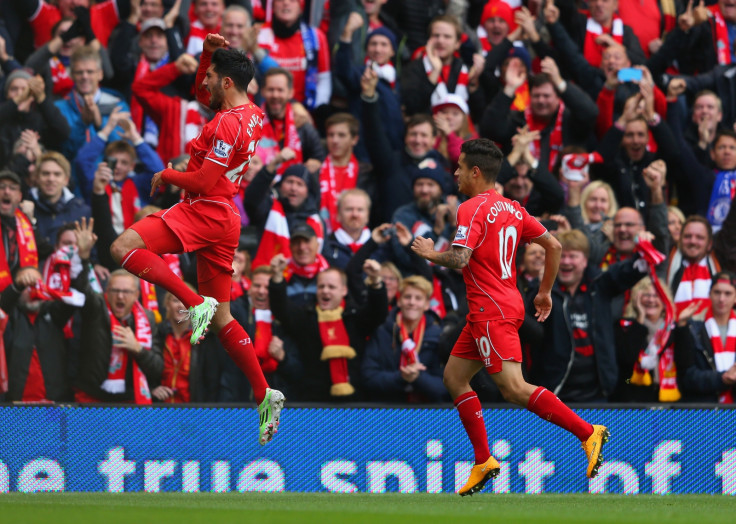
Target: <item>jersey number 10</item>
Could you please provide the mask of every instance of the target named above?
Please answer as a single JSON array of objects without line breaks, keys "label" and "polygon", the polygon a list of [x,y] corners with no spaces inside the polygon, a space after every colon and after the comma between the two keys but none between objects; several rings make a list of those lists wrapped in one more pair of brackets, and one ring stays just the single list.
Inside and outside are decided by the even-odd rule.
[{"label": "jersey number 10", "polygon": [[498,231],[499,241],[499,257],[501,268],[501,279],[509,279],[512,275],[512,270],[517,241],[517,228],[512,225],[501,229]]}]

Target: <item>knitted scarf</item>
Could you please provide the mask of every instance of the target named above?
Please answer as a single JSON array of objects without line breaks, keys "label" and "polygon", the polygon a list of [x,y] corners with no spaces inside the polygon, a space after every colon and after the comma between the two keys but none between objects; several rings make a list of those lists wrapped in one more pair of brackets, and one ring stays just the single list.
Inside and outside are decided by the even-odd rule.
[{"label": "knitted scarf", "polygon": [[254,309],[252,312],[255,323],[255,335],[254,346],[255,352],[264,373],[271,373],[275,372],[278,366],[279,362],[270,356],[268,349],[273,337],[272,328],[272,323],[273,319],[271,310],[261,309]]},{"label": "knitted scarf", "polygon": [[[15,230],[15,240],[18,249],[19,267],[37,267],[38,263],[38,255],[33,228],[29,220],[21,210],[16,208],[15,213],[16,232]],[[4,243],[0,237],[0,292],[13,283]]]},{"label": "knitted scarf", "polygon": [[640,352],[631,377],[630,382],[635,385],[649,386],[652,382],[650,371],[657,365],[659,373],[659,401],[664,402],[675,402],[681,398],[677,385],[673,345],[667,344],[673,327],[674,315],[674,309],[665,292],[656,272],[656,266],[666,259],[665,255],[656,250],[650,242],[638,240],[635,249],[647,263],[654,288],[665,308],[665,317],[663,322],[652,337],[646,349]]},{"label": "knitted scarf", "polygon": [[[442,102],[450,92],[449,87],[452,65],[452,61],[449,65],[443,65],[442,70],[437,81],[435,88],[431,96],[431,105],[436,105]],[[469,97],[467,85],[468,83],[468,70],[466,66],[462,64],[455,86],[452,92],[467,101]],[[433,67],[425,53],[422,60],[428,78],[433,71]]]},{"label": "knitted scarf", "polygon": [[[270,265],[271,258],[279,253],[283,253],[288,259],[291,255],[290,246],[290,237],[289,228],[282,203],[278,199],[274,199],[269,213],[266,222],[259,246],[251,267],[256,268],[262,265]],[[319,215],[315,213],[309,216],[306,221],[314,230],[318,239],[319,245],[319,251],[321,251],[324,240],[324,231]]]},{"label": "knitted scarf", "polygon": [[[719,327],[713,315],[712,307],[709,307],[705,317],[705,328],[710,340],[715,362],[716,371],[721,372],[727,371],[735,362],[736,350],[736,312],[731,310],[727,326],[727,333],[725,347],[722,341]],[[718,403],[734,403],[733,388],[730,388],[719,396]]]},{"label": "knitted scarf", "polygon": [[714,37],[718,64],[722,65],[731,64],[731,49],[727,25],[721,13],[719,4],[717,3],[708,7],[713,16],[714,28]]},{"label": "knitted scarf", "polygon": [[341,192],[348,189],[352,189],[356,187],[359,169],[358,161],[352,153],[346,167],[335,166],[333,162],[332,158],[329,154],[323,163],[319,173],[320,197],[320,214],[326,225],[328,234],[338,229],[340,225],[337,219],[337,208],[338,198]]},{"label": "knitted scarf", "polygon": [[[595,42],[596,38],[607,32],[598,22],[589,17],[586,24],[586,31],[583,50],[584,57],[593,67],[599,67],[602,57],[602,52],[605,47]],[[618,16],[614,16],[611,24],[610,35],[617,44],[623,44],[624,26],[623,21]]]},{"label": "knitted scarf", "polygon": [[371,237],[371,232],[369,228],[364,228],[358,240],[354,241],[352,237],[343,229],[340,227],[334,233],[336,240],[342,245],[348,246],[354,255]]},{"label": "knitted scarf", "polygon": [[[129,355],[126,349],[113,345],[111,353],[110,364],[107,378],[100,386],[102,390],[112,394],[124,393],[126,388],[125,379]],[[152,347],[152,335],[151,326],[143,308],[140,303],[136,302],[132,309],[135,325],[135,337],[145,351],[150,351]],[[146,377],[133,358],[133,376],[134,398],[136,404],[151,404],[151,396]],[[106,301],[112,331],[117,326],[121,325],[120,321],[113,315],[109,305]]]},{"label": "knitted scarf", "polygon": [[325,258],[318,252],[313,263],[305,265],[298,265],[293,259],[289,259],[284,275],[285,278],[288,282],[294,274],[307,279],[312,279],[316,277],[318,273],[328,268],[329,264]]},{"label": "knitted scarf", "polygon": [[[282,124],[277,121],[272,121],[264,103],[262,107],[264,112],[263,127],[260,143],[259,141],[256,154],[263,160],[264,164],[268,164],[281,149],[288,147],[293,150],[296,154],[295,158],[280,165],[277,170],[277,174],[281,174],[289,165],[302,163],[303,159],[302,152],[302,144],[294,121],[292,105],[289,102],[286,106],[284,119]],[[281,132],[277,132],[277,128],[281,128]]]},{"label": "knitted scarf", "polygon": [[396,318],[396,324],[399,328],[399,333],[401,344],[400,367],[404,367],[411,364],[418,362],[426,326],[426,318],[423,314],[411,335],[408,331],[403,321],[402,311],[398,311]]},{"label": "knitted scarf", "polygon": [[699,302],[701,305],[695,313],[702,311],[708,305],[712,276],[707,263],[707,257],[705,257],[696,264],[692,264],[684,259],[682,263],[684,267],[681,281],[675,292],[674,300],[677,313],[679,313],[693,302]]},{"label": "knitted scarf", "polygon": [[318,318],[320,335],[323,347],[320,360],[328,361],[332,384],[330,392],[331,396],[345,396],[353,394],[356,390],[350,383],[347,360],[355,358],[356,352],[350,345],[350,341],[342,318],[343,306],[332,310],[324,311],[317,305],[316,310]]},{"label": "knitted scarf", "polygon": [[[554,126],[549,135],[549,155],[548,167],[551,173],[554,166],[558,155],[563,147],[562,127],[565,105],[562,99],[560,99],[557,114],[555,118]],[[542,131],[548,126],[548,122],[540,121],[533,116],[530,104],[524,112],[526,122],[530,131]],[[541,153],[541,137],[528,144],[530,152],[535,159],[539,160]]]}]

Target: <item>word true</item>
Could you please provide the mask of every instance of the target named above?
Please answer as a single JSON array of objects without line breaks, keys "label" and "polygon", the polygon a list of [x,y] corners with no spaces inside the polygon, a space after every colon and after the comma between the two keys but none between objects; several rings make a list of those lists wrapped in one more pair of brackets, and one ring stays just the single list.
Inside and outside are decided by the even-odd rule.
[{"label": "word true", "polygon": [[[221,460],[205,463],[195,460],[135,460],[126,456],[124,446],[109,448],[105,456],[96,465],[96,472],[103,485],[83,489],[119,492],[143,490],[147,492],[174,491],[193,493],[207,490],[211,492],[281,492],[287,489],[287,475],[280,463],[264,458],[256,459],[240,467],[233,467],[229,461]],[[319,485],[322,490],[337,493],[353,493],[358,492],[383,493],[390,490],[402,493],[412,493],[420,491],[420,480],[428,493],[458,490],[465,482],[474,463],[461,461],[452,463],[452,476],[445,480],[445,465],[442,460],[443,444],[438,440],[427,440],[425,449],[426,461],[421,465],[414,463],[415,468],[405,460],[365,461],[365,475],[360,471],[358,462],[344,459],[326,461],[319,467]],[[509,493],[513,490],[532,494],[544,492],[546,482],[557,473],[555,461],[545,460],[543,449],[537,448],[526,450],[515,468],[509,458],[513,452],[509,440],[498,440],[493,443],[492,453],[500,462],[500,473],[485,490],[494,493]],[[57,460],[40,456],[25,463],[15,477],[14,491],[30,493],[34,492],[65,491],[69,482],[65,469]],[[664,440],[657,445],[643,468],[643,475],[651,479],[651,493],[664,494],[672,492],[673,479],[684,474],[680,461],[683,448],[681,440]],[[614,481],[625,494],[640,494],[640,473],[628,462],[613,460],[602,463],[597,478],[588,480],[588,492],[593,493],[607,493]],[[720,480],[722,494],[736,495],[736,447],[722,452],[720,458],[709,471]],[[0,494],[11,490],[11,475],[8,466],[0,459]],[[306,472],[290,471],[293,476]],[[289,490],[296,487],[293,480]],[[448,480],[455,482],[451,489]],[[73,484],[78,490],[79,482]]]}]

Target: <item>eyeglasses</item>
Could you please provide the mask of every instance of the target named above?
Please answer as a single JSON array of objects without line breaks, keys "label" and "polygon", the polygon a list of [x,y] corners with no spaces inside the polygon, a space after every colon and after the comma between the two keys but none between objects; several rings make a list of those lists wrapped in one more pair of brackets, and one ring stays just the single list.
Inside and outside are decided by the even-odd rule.
[{"label": "eyeglasses", "polygon": [[613,226],[615,228],[630,228],[642,226],[644,224],[638,223],[627,222],[623,223],[614,223]]},{"label": "eyeglasses", "polygon": [[129,296],[133,295],[138,291],[134,290],[126,289],[121,289],[109,288],[111,289],[107,289],[107,294],[112,295],[121,294],[125,296]]},{"label": "eyeglasses", "polygon": [[16,184],[0,184],[0,191],[3,191],[8,189],[12,191],[20,191],[20,186]]}]

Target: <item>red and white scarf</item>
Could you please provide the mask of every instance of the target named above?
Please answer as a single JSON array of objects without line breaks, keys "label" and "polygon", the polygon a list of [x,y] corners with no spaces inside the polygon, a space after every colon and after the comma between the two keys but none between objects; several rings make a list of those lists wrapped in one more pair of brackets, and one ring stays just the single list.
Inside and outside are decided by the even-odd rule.
[{"label": "red and white scarf", "polygon": [[595,39],[604,34],[609,34],[617,44],[623,44],[624,24],[620,17],[614,15],[611,25],[610,33],[604,30],[601,25],[590,17],[587,19],[584,45],[583,49],[585,58],[594,68],[600,65],[602,57],[602,52],[605,47],[597,43]]},{"label": "red and white scarf", "polygon": [[[565,105],[562,99],[560,99],[557,114],[555,118],[554,126],[549,135],[549,156],[548,169],[552,172],[554,166],[558,155],[563,147],[562,127]],[[547,127],[549,123],[535,119],[532,113],[530,104],[524,112],[526,122],[530,131],[541,131]],[[541,137],[528,144],[530,152],[535,159],[539,160],[541,152]]]},{"label": "red and white scarf", "polygon": [[[438,78],[436,86],[431,96],[431,105],[436,105],[442,102],[450,92],[447,84],[451,71],[452,62],[448,65],[443,65],[442,70]],[[461,67],[453,93],[461,97],[467,102],[469,95],[467,86],[468,82],[468,70],[464,63]],[[424,53],[422,60],[427,76],[431,75],[433,68],[429,59]]]},{"label": "red and white scarf", "polygon": [[683,271],[682,278],[675,292],[674,300],[677,313],[678,314],[693,302],[699,302],[701,305],[695,313],[702,311],[709,303],[709,294],[712,280],[712,276],[707,263],[707,257],[703,257],[696,265],[684,260],[682,263],[685,268]]},{"label": "red and white scarf", "polygon": [[356,242],[345,230],[340,227],[334,233],[336,240],[342,245],[348,246],[351,250],[353,254],[357,252],[371,237],[371,231],[367,227],[363,229],[360,236]]},{"label": "red and white scarf", "polygon": [[[265,265],[270,265],[271,260],[276,254],[283,253],[286,258],[291,257],[290,244],[290,233],[283,206],[278,199],[274,199],[265,226],[256,255],[251,266],[255,268]],[[308,217],[306,221],[314,230],[318,240],[320,253],[324,240],[324,230],[319,215],[315,213]]]},{"label": "red and white scarf", "polygon": [[355,390],[350,381],[348,370],[347,360],[355,358],[356,352],[350,345],[349,337],[342,318],[343,308],[339,307],[333,310],[325,311],[316,306],[321,340],[323,347],[320,359],[328,362],[332,384],[330,392],[331,396],[344,396],[353,394]]},{"label": "red and white scarf", "polygon": [[717,3],[708,7],[713,16],[714,26],[714,37],[718,64],[723,65],[731,63],[731,47],[729,37],[728,28],[724,18],[720,10],[720,5]]},{"label": "red and white scarf", "polygon": [[[29,220],[21,210],[16,208],[15,213],[16,230],[15,239],[17,243],[19,263],[20,268],[38,266],[38,255],[33,228]],[[0,238],[0,292],[13,283],[4,243]]]},{"label": "red and white scarf", "polygon": [[366,64],[370,62],[372,70],[377,74],[379,80],[384,80],[390,85],[392,89],[395,87],[396,79],[396,70],[394,65],[390,62],[388,62],[382,66],[366,57],[365,62]]},{"label": "red and white scarf", "polygon": [[403,321],[403,316],[400,310],[396,317],[396,323],[399,327],[399,332],[401,343],[400,368],[419,362],[419,351],[420,353],[426,326],[426,318],[423,314],[417,325],[410,335]]},{"label": "red and white scarf", "polygon": [[52,56],[49,60],[49,64],[53,88],[53,94],[59,97],[64,97],[70,93],[74,85],[73,81],[70,77],[67,69],[62,62],[57,56]]},{"label": "red and white scarf", "polygon": [[[279,136],[276,130],[278,126],[271,119],[265,105],[262,108],[264,113],[262,134],[255,153],[263,160],[264,164],[268,164],[282,148],[288,147],[296,153],[295,159],[282,163],[277,170],[277,174],[282,174],[285,169],[290,165],[302,163],[303,159],[302,152],[302,144],[294,121],[292,105],[289,102],[286,106],[285,116],[283,122],[283,136]],[[283,146],[280,144],[283,138]]]},{"label": "red and white scarf", "polygon": [[113,188],[111,183],[106,186],[106,191],[109,200],[113,226],[117,234],[121,234],[135,222],[135,214],[140,210],[141,206],[138,190],[132,178],[128,177],[122,183],[121,189]]},{"label": "red and white scarf", "polygon": [[[124,393],[126,389],[125,379],[129,355],[126,349],[113,345],[111,352],[110,364],[107,378],[100,386],[102,390],[112,394]],[[145,351],[150,351],[152,347],[152,333],[151,326],[143,308],[140,303],[136,302],[132,309],[135,325],[135,337]],[[151,404],[151,397],[149,387],[145,376],[133,358],[133,381],[135,404]],[[106,301],[111,327],[111,333],[116,327],[121,325],[120,321],[114,316]]]},{"label": "red and white scarf", "polygon": [[255,325],[255,332],[254,349],[259,362],[264,373],[274,373],[278,367],[279,362],[270,355],[268,349],[273,337],[272,328],[272,323],[273,319],[271,310],[261,309],[254,309],[253,314]]},{"label": "red and white scarf", "polygon": [[355,155],[351,154],[347,166],[335,166],[333,160],[329,154],[323,163],[319,173],[320,197],[320,215],[323,219],[327,227],[327,234],[338,229],[340,225],[337,219],[337,211],[338,197],[342,191],[355,188],[357,184],[359,169],[359,165]]},{"label": "red and white scarf", "polygon": [[315,260],[313,263],[306,265],[298,265],[293,259],[289,259],[284,275],[285,278],[288,282],[294,274],[307,279],[312,279],[316,277],[318,273],[330,267],[329,264],[325,258],[321,254],[317,253]]},{"label": "red and white scarf", "polygon": [[[725,347],[722,341],[719,327],[713,315],[712,307],[709,307],[705,317],[705,328],[710,340],[713,351],[716,371],[721,372],[727,371],[735,362],[736,350],[736,312],[731,311],[728,322]],[[719,403],[734,403],[732,387],[719,396]]]}]

